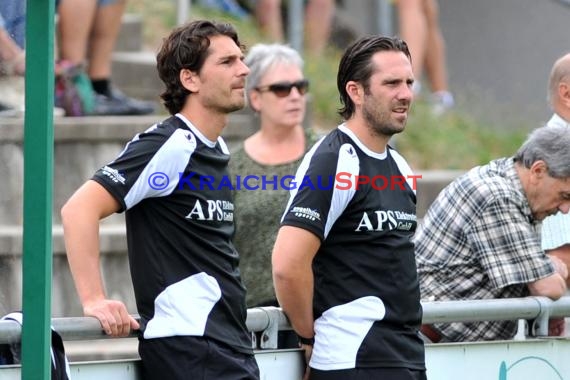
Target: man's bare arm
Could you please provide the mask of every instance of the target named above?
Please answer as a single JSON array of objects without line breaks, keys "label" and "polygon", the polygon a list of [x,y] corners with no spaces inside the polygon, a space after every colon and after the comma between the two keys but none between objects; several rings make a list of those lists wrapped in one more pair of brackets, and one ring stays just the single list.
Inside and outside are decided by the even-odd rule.
[{"label": "man's bare arm", "polygon": [[99,233],[99,224],[100,220],[119,210],[120,206],[113,196],[97,182],[89,180],[74,193],[62,208],[61,213],[64,231],[64,237],[67,255],[74,281],[85,315],[98,318],[107,335],[122,336],[128,335],[131,329],[138,329],[139,325],[128,313],[126,307],[122,302],[106,299],[100,268]]},{"label": "man's bare arm", "polygon": [[311,232],[297,227],[283,226],[279,231],[273,251],[272,261],[273,271],[273,279],[278,300],[296,332],[303,337],[310,338],[314,336],[313,302],[313,290],[314,278],[312,268],[312,262],[321,243],[319,238]]},{"label": "man's bare arm", "polygon": [[561,297],[565,294],[567,289],[566,282],[568,275],[568,270],[566,264],[556,257],[554,256],[549,256],[555,268],[555,273],[545,278],[532,282],[527,285],[531,295],[538,296],[545,296],[555,300]]}]

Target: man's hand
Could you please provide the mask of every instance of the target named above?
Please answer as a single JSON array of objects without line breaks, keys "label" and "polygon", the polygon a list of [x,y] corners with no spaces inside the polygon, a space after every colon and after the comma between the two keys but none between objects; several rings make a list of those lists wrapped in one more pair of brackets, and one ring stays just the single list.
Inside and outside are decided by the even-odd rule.
[{"label": "man's hand", "polygon": [[[547,251],[548,256],[552,258],[553,257],[555,257],[560,260],[564,263],[566,264],[567,268],[570,268],[570,244],[566,244],[562,246],[552,250]],[[566,282],[568,287],[570,287],[570,275],[569,278],[566,278]]]},{"label": "man's hand", "polygon": [[309,365],[310,359],[312,355],[313,346],[311,345],[307,345],[301,344],[300,347],[304,350],[304,354],[306,367],[305,372],[303,378],[303,380],[309,380],[310,374],[310,369]]},{"label": "man's hand", "polygon": [[561,259],[554,255],[549,255],[549,257],[552,263],[555,268],[555,271],[559,274],[566,280],[568,279],[568,268],[565,262],[561,260]]},{"label": "man's hand", "polygon": [[129,335],[131,330],[138,330],[140,327],[139,323],[129,314],[125,305],[120,301],[105,299],[97,301],[84,305],[84,312],[85,316],[91,316],[97,318],[100,322],[102,327],[106,334],[115,337],[124,337]]}]

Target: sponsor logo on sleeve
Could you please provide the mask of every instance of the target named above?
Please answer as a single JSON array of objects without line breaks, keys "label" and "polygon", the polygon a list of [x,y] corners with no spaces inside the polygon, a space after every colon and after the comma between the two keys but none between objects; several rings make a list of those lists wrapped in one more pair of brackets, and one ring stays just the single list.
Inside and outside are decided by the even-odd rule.
[{"label": "sponsor logo on sleeve", "polygon": [[123,174],[119,172],[119,171],[108,166],[104,166],[102,169],[102,174],[108,177],[115,183],[119,183],[123,185],[125,184],[126,180]]}]

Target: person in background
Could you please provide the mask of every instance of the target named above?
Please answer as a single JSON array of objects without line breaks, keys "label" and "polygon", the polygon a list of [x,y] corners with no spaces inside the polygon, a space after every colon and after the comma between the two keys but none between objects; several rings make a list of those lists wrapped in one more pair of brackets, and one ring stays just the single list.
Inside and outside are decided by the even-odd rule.
[{"label": "person in background", "polygon": [[[313,380],[368,379],[426,379],[424,346],[418,332],[422,314],[412,238],[417,225],[415,185],[409,180],[413,174],[404,158],[387,145],[391,136],[404,131],[413,98],[412,88],[414,77],[407,45],[402,39],[379,36],[368,36],[357,40],[344,52],[339,65],[337,84],[343,106],[339,113],[346,121],[314,145],[304,158],[296,174],[296,182],[308,184],[291,191],[272,254],[273,276],[277,298],[299,338],[308,363],[306,377]],[[382,191],[376,190],[370,182],[379,175],[399,183]]]},{"label": "person in background", "polygon": [[[514,298],[532,295],[558,299],[566,292],[567,266],[556,257],[547,255],[542,248],[537,230],[540,221],[557,212],[568,213],[570,206],[570,136],[566,127],[553,126],[534,130],[514,156],[495,160],[486,165],[474,168],[448,185],[438,196],[427,211],[422,227],[414,237],[422,300],[431,301]],[[422,326],[422,332],[433,342],[443,342],[510,339],[516,334],[517,321],[487,321],[470,323],[442,323]],[[563,320],[551,320],[550,335],[563,334]]]},{"label": "person in background", "polygon": [[[336,6],[335,0],[307,0],[305,8],[305,18],[304,22],[305,40],[305,49],[307,53],[316,56],[322,54],[328,43],[331,32],[333,18]],[[260,28],[267,38],[274,42],[283,42],[285,39],[284,18],[282,14],[282,0],[254,0],[254,13]]]},{"label": "person in background", "polygon": [[[549,77],[548,86],[548,101],[554,113],[546,126],[561,126],[567,128],[570,134],[570,52],[561,57],[554,63]],[[566,215],[559,212],[552,216],[546,217],[542,224],[542,246],[548,253],[556,256],[563,261],[570,267],[570,215]],[[570,285],[570,279],[567,279],[567,284]]]},{"label": "person in background", "polygon": [[[243,108],[245,101],[245,78],[250,71],[244,63],[243,47],[234,28],[229,24],[198,20],[174,29],[165,40],[157,56],[158,73],[166,88],[161,96],[171,116],[134,137],[116,159],[103,167],[71,196],[61,210],[68,261],[85,315],[98,318],[105,332],[113,336],[126,336],[133,329],[140,329],[139,350],[144,379],[259,380],[259,370],[253,354],[251,336],[246,327],[245,289],[241,281],[238,265],[239,257],[232,240],[234,233],[232,193],[230,188],[210,189],[201,185],[204,176],[218,180],[228,177],[229,150],[220,135],[227,123],[229,113]],[[130,316],[123,302],[107,298],[101,278],[98,228],[100,220],[113,213],[125,211],[129,260],[140,324]]]},{"label": "person in background", "polygon": [[111,84],[112,62],[112,55],[120,30],[122,17],[124,13],[126,0],[59,0],[57,7],[59,17],[58,28],[58,36],[59,60],[67,61],[74,65],[86,65],[86,70],[95,93],[93,115],[142,115],[154,113],[154,107],[152,103],[131,98],[127,96]]},{"label": "person in background", "polygon": [[420,80],[425,70],[431,91],[430,99],[434,114],[438,115],[442,114],[454,106],[454,98],[448,87],[447,68],[445,53],[445,42],[439,24],[439,12],[437,0],[397,0],[396,4],[398,12],[400,36],[407,42],[412,56],[412,62],[414,73],[417,79],[414,91],[419,94],[421,90],[421,84]]},{"label": "person in background", "polygon": [[[250,70],[246,83],[246,94],[249,106],[259,120],[259,130],[245,140],[242,146],[232,154],[230,162],[230,172],[236,189],[234,195],[236,229],[235,244],[240,256],[240,267],[247,292],[247,307],[270,306],[278,306],[273,287],[271,268],[271,253],[279,225],[280,218],[289,193],[279,182],[287,176],[293,176],[304,154],[314,141],[314,133],[309,129],[304,129],[302,124],[305,116],[306,104],[306,95],[310,84],[303,74],[303,60],[297,51],[285,45],[277,44],[257,44],[250,49],[245,61]],[[249,175],[270,179],[277,178],[276,187],[269,184],[255,191],[249,190],[242,186],[238,190],[235,181],[238,178],[242,179]]]}]

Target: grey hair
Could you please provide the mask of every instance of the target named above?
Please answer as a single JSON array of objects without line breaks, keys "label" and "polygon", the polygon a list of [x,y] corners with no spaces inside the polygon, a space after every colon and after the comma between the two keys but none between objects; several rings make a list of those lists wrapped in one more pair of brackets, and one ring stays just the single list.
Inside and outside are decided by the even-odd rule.
[{"label": "grey hair", "polygon": [[549,76],[547,98],[548,101],[551,105],[553,101],[558,95],[558,88],[559,84],[565,80],[570,79],[570,52],[557,60],[552,67],[551,72]]},{"label": "grey hair", "polygon": [[548,172],[551,177],[561,179],[570,178],[570,128],[563,126],[545,126],[536,129],[532,132],[517,152],[514,157],[515,162],[521,163],[524,167],[529,168],[537,161],[541,160],[545,162]]},{"label": "grey hair", "polygon": [[250,71],[247,77],[246,84],[246,95],[248,103],[251,108],[251,102],[250,95],[253,90],[259,86],[261,78],[265,75],[270,68],[277,64],[292,64],[298,66],[302,71],[304,62],[299,53],[294,49],[286,45],[280,44],[264,44],[260,43],[251,47],[245,59],[245,64],[249,67]]}]

